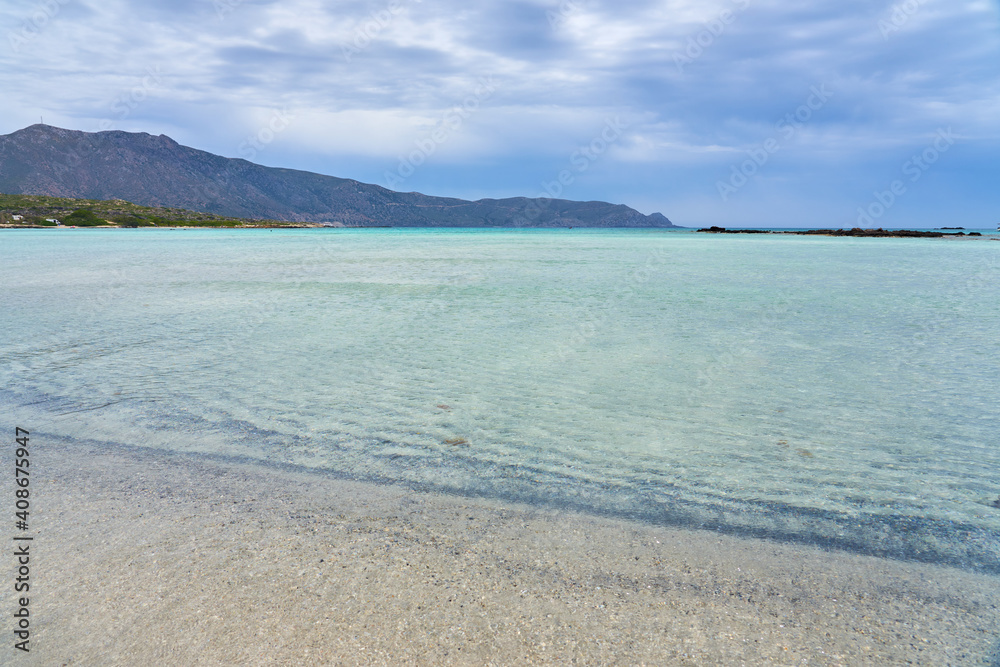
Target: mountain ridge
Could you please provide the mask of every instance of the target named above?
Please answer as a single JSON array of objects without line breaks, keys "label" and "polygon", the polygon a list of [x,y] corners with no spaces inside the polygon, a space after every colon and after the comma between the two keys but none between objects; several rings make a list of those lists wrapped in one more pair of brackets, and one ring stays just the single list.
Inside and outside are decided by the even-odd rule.
[{"label": "mountain ridge", "polygon": [[511,227],[601,227],[676,228],[663,214],[645,215],[625,205],[603,202],[519,197],[470,201],[411,192],[403,193],[350,179],[279,167],[267,167],[238,158],[227,158],[180,144],[168,136],[112,130],[90,133],[37,124],[0,137],[0,193],[95,199],[121,199],[148,206],[176,207],[232,217],[346,224],[350,226]]}]

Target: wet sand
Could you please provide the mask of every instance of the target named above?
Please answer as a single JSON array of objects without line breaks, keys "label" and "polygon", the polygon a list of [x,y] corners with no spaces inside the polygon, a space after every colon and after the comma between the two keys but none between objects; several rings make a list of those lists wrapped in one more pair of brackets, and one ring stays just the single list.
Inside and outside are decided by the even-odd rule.
[{"label": "wet sand", "polygon": [[[435,495],[241,463],[89,444],[48,442],[37,436],[33,442],[32,653],[25,657],[8,647],[0,663],[57,665],[572,664],[721,665],[996,665],[1000,625],[1000,578],[947,568],[628,522],[507,503]],[[5,594],[5,609],[12,609],[13,593]]]}]

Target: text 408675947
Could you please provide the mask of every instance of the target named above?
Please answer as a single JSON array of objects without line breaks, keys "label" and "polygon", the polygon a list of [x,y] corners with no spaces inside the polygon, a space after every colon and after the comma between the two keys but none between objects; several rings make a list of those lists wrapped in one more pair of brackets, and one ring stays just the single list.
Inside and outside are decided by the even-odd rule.
[{"label": "text 408675947", "polygon": [[[14,590],[23,595],[16,602],[17,608],[13,615],[15,619],[14,635],[15,639],[14,647],[25,652],[30,651],[30,630],[29,599],[26,594],[30,591],[30,546],[32,537],[25,535],[14,535],[15,546],[16,572]],[[19,531],[26,532],[29,526],[30,496],[30,479],[29,475],[30,453],[28,447],[29,431],[16,426],[15,441],[15,526]]]}]

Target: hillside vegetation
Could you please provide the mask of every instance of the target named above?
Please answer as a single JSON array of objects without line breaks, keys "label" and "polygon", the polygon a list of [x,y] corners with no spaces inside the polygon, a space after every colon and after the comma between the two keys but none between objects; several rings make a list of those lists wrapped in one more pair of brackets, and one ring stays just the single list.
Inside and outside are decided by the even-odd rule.
[{"label": "hillside vegetation", "polygon": [[[12,227],[51,227],[57,224],[46,220],[55,219],[67,226],[88,227],[110,226],[117,227],[290,227],[315,226],[310,224],[281,221],[234,218],[176,208],[142,206],[119,199],[105,200],[82,199],[33,195],[0,194],[0,224]],[[22,220],[16,221],[13,216],[22,216]]]}]

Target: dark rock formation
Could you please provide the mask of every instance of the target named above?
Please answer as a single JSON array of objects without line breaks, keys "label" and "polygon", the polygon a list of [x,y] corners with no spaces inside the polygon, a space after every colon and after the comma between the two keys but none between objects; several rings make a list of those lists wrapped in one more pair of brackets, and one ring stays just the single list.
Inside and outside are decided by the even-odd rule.
[{"label": "dark rock formation", "polygon": [[[696,230],[700,232],[734,234],[780,234],[858,237],[909,238],[934,238],[966,236],[965,232],[951,233],[946,233],[939,231],[901,230],[867,229],[853,228],[848,230],[840,229],[824,229],[793,231],[776,231],[749,229],[731,230],[714,226],[709,228]],[[971,232],[968,236],[982,236],[976,232]]]}]

